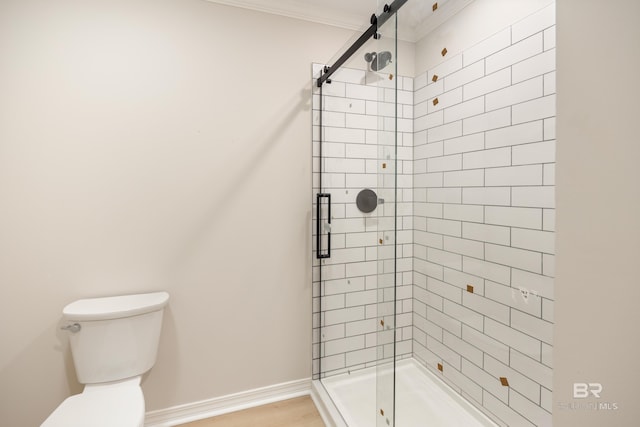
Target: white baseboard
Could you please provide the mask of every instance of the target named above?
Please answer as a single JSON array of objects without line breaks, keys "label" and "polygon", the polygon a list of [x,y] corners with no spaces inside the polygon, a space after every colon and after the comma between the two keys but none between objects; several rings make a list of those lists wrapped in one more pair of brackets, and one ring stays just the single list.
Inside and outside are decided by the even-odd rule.
[{"label": "white baseboard", "polygon": [[211,417],[293,398],[311,394],[311,379],[307,378],[290,382],[278,384],[261,388],[191,403],[176,406],[164,409],[147,412],[145,416],[145,427],[170,427]]}]

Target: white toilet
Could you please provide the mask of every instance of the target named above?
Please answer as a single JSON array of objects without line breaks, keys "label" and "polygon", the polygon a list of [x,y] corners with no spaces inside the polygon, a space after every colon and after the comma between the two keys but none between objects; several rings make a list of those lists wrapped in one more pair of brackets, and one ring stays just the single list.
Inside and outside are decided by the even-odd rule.
[{"label": "white toilet", "polygon": [[78,381],[85,385],[83,392],[65,399],[40,427],[143,427],[145,410],[144,398],[140,385],[141,376],[155,364],[164,309],[170,296],[165,292],[77,300],[63,308],[64,328],[69,331],[71,349]]}]

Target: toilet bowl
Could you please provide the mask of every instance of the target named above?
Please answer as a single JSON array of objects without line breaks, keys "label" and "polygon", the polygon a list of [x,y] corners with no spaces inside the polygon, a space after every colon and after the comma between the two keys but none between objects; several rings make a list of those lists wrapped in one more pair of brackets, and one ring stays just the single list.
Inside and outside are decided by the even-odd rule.
[{"label": "toilet bowl", "polygon": [[140,377],[112,384],[86,386],[83,392],[65,399],[47,419],[41,426],[45,427],[143,427],[144,423],[145,406],[144,397],[139,384]]},{"label": "toilet bowl", "polygon": [[164,308],[170,296],[165,292],[154,293],[79,300],[66,306],[63,311],[65,323],[62,329],[69,330],[71,350],[78,380],[85,385],[83,392],[65,399],[44,422],[40,427],[140,427],[144,425],[145,404],[144,397],[140,384],[142,375],[155,364]]}]

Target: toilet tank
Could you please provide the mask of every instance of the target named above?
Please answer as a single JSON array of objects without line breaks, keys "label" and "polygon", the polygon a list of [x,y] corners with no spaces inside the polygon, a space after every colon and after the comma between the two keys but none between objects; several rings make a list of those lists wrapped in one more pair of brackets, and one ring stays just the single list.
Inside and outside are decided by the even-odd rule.
[{"label": "toilet tank", "polygon": [[155,364],[164,310],[170,295],[165,292],[152,293],[77,300],[63,308],[64,325],[70,332],[70,344],[77,376],[80,383],[91,384],[115,381],[144,374]]}]

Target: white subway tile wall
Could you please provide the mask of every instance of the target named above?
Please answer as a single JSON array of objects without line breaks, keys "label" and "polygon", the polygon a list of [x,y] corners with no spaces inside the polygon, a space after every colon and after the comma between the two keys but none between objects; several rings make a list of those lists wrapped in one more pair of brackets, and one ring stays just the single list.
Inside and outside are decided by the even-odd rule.
[{"label": "white subway tile wall", "polygon": [[[413,78],[398,76],[391,80],[378,74],[345,68],[335,73],[330,84],[323,85],[322,100],[319,89],[314,86],[313,107],[313,214],[313,275],[314,297],[313,336],[314,378],[325,377],[370,366],[393,356],[393,330],[396,329],[396,350],[399,357],[412,357],[413,291],[412,281],[413,257],[413,182],[414,173],[413,150]],[[323,260],[316,259],[316,212],[315,195],[320,191],[331,194],[331,257]],[[384,202],[373,213],[363,213],[356,206],[356,196],[364,188],[373,189]],[[398,148],[396,153],[395,112],[396,82],[398,86]],[[396,272],[396,315],[394,320],[394,267]],[[394,233],[394,207],[398,213],[398,232]],[[394,173],[397,169],[397,179],[398,195],[394,194]],[[398,243],[398,259],[394,266],[394,243]],[[322,65],[314,64],[313,75],[317,77]],[[322,218],[327,218],[326,204],[322,203]],[[320,121],[320,100],[322,104],[322,129]],[[323,249],[327,247],[326,235],[322,240]],[[319,162],[321,148],[323,162]]]},{"label": "white subway tile wall", "polygon": [[[314,196],[313,338],[314,378],[329,376],[371,366],[392,356],[393,328],[396,332],[398,358],[414,357],[500,425],[521,426],[550,426],[551,414],[555,204],[555,5],[551,5],[413,78],[382,79],[376,74],[347,68],[333,75],[333,84],[324,85],[322,130],[319,121],[319,96],[316,88],[313,97],[313,192],[319,192],[319,171],[322,166],[322,190],[332,194],[332,256],[322,262],[322,284],[319,280],[320,263],[315,257],[315,200]],[[372,188],[387,202],[370,214],[363,214],[355,207],[355,197],[362,188]],[[397,165],[394,150],[394,85],[398,82]],[[393,303],[394,242],[397,246],[396,279],[397,302]],[[394,207],[398,212],[398,233],[394,235]],[[397,171],[397,201],[394,192],[393,171]],[[321,131],[323,163],[318,161]],[[507,378],[509,385],[503,387],[499,377]],[[315,76],[322,66],[314,65]]]},{"label": "white subway tile wall", "polygon": [[[522,426],[547,426],[551,420],[553,297],[555,202],[555,6],[551,5],[461,53],[462,67],[457,59],[446,66],[448,73],[432,84],[430,77],[435,71],[429,70],[414,79],[423,83],[416,94],[414,109],[414,292],[413,355],[501,425]],[[435,118],[431,100],[438,97],[437,111],[444,114]],[[499,377],[507,378],[509,386],[502,386]],[[438,362],[444,366],[444,372],[437,371]]]}]

